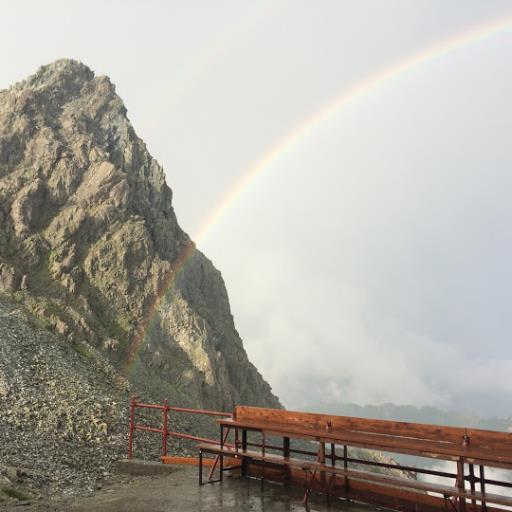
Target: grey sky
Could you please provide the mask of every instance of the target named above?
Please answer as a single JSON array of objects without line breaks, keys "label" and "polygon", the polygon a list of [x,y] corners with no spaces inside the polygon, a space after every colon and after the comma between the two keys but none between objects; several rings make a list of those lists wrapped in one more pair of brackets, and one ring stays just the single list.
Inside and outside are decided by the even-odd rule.
[{"label": "grey sky", "polygon": [[[226,280],[235,319],[251,358],[288,406],[296,407],[322,399],[369,403],[390,402],[473,408],[484,414],[510,415],[512,404],[512,343],[511,209],[512,115],[511,29],[424,63],[381,86],[328,119],[264,170],[198,244],[214,262]],[[110,75],[126,105],[134,127],[166,170],[180,224],[193,236],[241,175],[279,139],[352,85],[418,51],[489,21],[512,18],[512,3],[485,1],[341,1],[93,2],[2,2],[0,89],[34,72],[38,66],[64,56],[82,60],[98,73]]]}]

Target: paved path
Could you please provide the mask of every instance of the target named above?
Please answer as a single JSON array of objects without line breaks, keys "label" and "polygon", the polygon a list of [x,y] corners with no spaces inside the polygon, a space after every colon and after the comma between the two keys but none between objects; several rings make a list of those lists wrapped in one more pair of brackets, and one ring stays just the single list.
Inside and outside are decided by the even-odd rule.
[{"label": "paved path", "polygon": [[[70,508],[70,512],[88,512],[93,510],[99,512],[190,512],[305,512],[301,502],[303,494],[299,488],[295,490],[266,482],[263,494],[260,490],[260,484],[258,480],[236,477],[227,477],[222,484],[211,484],[199,487],[197,480],[197,468],[183,468],[168,476],[147,477],[136,478],[130,482],[104,489],[89,500],[85,499]],[[312,498],[310,510],[319,512],[341,510],[356,512],[370,511],[375,509],[356,506],[349,506],[341,500],[333,500],[331,507],[327,506],[325,497]]]},{"label": "paved path", "polygon": [[[170,475],[138,476],[119,475],[105,485],[92,496],[52,503],[41,503],[13,509],[22,512],[96,512],[275,512],[305,512],[301,502],[303,495],[301,489],[286,487],[265,482],[265,489],[261,493],[259,480],[227,476],[222,484],[209,484],[199,488],[197,478],[197,467],[180,467]],[[351,512],[371,512],[378,509],[369,507],[350,505],[340,499],[332,499],[330,507],[324,497],[312,495],[310,499],[310,512],[344,511]]]}]

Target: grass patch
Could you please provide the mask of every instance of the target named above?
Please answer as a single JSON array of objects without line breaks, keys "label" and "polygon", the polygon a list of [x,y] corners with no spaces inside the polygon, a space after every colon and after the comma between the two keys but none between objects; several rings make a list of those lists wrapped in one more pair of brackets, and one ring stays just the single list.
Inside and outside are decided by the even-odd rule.
[{"label": "grass patch", "polygon": [[88,359],[92,359],[93,355],[91,350],[84,344],[86,343],[74,343],[71,345],[76,352],[84,357]]},{"label": "grass patch", "polygon": [[[30,496],[13,488],[3,488],[2,490],[3,494],[11,498],[15,499],[19,501],[26,501],[30,500]],[[0,498],[1,500],[1,495]]]}]

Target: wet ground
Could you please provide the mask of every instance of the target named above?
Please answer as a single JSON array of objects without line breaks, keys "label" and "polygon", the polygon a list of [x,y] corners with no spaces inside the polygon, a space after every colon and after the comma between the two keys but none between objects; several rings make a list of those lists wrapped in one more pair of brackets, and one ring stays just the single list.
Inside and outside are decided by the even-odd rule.
[{"label": "wet ground", "polygon": [[[169,475],[117,477],[106,484],[92,496],[52,503],[40,503],[22,507],[18,506],[14,510],[30,512],[216,512],[305,512],[302,503],[303,491],[266,482],[262,493],[259,480],[227,476],[222,484],[207,484],[199,488],[197,478],[197,467],[181,467]],[[332,512],[336,511],[359,512],[371,512],[379,509],[350,504],[335,498],[328,504],[325,496],[314,496],[310,498],[310,512]]]}]

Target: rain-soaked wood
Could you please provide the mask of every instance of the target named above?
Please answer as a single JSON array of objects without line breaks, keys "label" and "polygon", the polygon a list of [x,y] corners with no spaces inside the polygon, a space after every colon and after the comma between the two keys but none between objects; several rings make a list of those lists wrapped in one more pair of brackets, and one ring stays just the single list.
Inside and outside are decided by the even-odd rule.
[{"label": "rain-soaked wood", "polygon": [[[357,418],[334,416],[241,406],[236,406],[234,419],[219,420],[219,424],[244,425],[255,430],[264,430],[270,435],[282,436],[284,432],[294,433],[294,437],[322,442],[339,441],[357,447],[400,453],[457,461],[462,456],[467,463],[490,465],[501,467],[509,467],[512,460],[512,434],[480,430],[472,430],[461,428],[437,426],[381,420],[369,420]],[[494,441],[484,440],[486,431]],[[493,444],[497,438],[501,438],[501,444]],[[471,432],[479,432],[473,438]],[[374,421],[377,426],[370,428]],[[400,423],[400,430],[395,426]]]},{"label": "rain-soaked wood", "polygon": [[[474,465],[473,464],[469,464],[469,480],[471,492],[474,493],[476,492],[475,481],[474,469]],[[472,499],[472,503],[473,507],[476,505],[476,501]]]},{"label": "rain-soaked wood", "polygon": [[[331,495],[346,499],[351,498],[356,501],[367,503],[391,509],[396,509],[402,512],[447,512],[453,509],[444,498],[425,493],[419,493],[414,491],[382,486],[377,483],[353,480],[351,482],[350,495],[346,491],[341,478],[337,477]],[[292,485],[303,488],[305,484],[304,472],[293,468],[288,477],[288,482]],[[282,472],[277,469],[267,469],[267,479],[277,482],[282,482]],[[259,472],[259,466],[251,466],[249,475],[258,478]],[[502,509],[488,507],[486,512],[502,512]],[[477,507],[474,512],[483,512],[484,508]],[[314,486],[313,491],[322,492],[320,488]]]},{"label": "rain-soaked wood", "polygon": [[[288,466],[292,470],[305,472],[304,481],[307,489],[306,500],[310,491],[317,487],[319,491],[334,495],[331,483],[341,479],[344,497],[357,499],[352,491],[353,483],[358,482],[354,489],[361,489],[361,483],[387,488],[395,498],[395,508],[404,489],[410,494],[428,492],[442,494],[444,507],[465,511],[467,500],[471,500],[471,510],[502,510],[490,508],[489,503],[512,506],[512,498],[485,492],[485,477],[481,479],[481,491],[476,493],[473,464],[512,469],[512,433],[383,420],[377,420],[242,406],[237,406],[232,418],[217,420],[221,427],[240,427],[243,433],[250,431],[260,432],[263,437],[283,437],[283,447],[279,449],[289,457],[264,453],[258,458],[248,451],[241,456],[251,461],[251,469],[256,464],[263,475],[267,464]],[[456,477],[454,485],[441,485],[356,470],[348,469],[347,446],[393,453],[401,453],[457,462],[457,474],[438,475]],[[292,438],[318,442],[316,462],[289,458],[290,450],[285,440]],[[335,454],[335,445],[342,445],[344,450],[343,468],[335,466],[336,461],[342,459]],[[327,443],[331,445],[330,464],[326,463],[325,447]],[[469,464],[470,474],[464,475],[464,464]],[[470,481],[470,489],[463,488],[466,480]],[[330,475],[328,487],[324,477]],[[419,469],[421,473],[429,474],[428,470]],[[230,447],[226,447],[225,455],[229,455]]]},{"label": "rain-soaked wood", "polygon": [[[337,416],[322,414],[243,406],[236,406],[233,419],[239,420],[248,419],[256,421],[260,420],[273,423],[284,423],[289,426],[295,425],[300,427],[318,429],[325,429],[329,421],[333,431],[339,429],[388,436],[410,438],[438,442],[441,438],[444,442],[461,445],[465,435],[470,439],[470,446],[473,442],[482,448],[501,449],[505,446],[511,446],[512,438],[512,433],[490,431],[479,429],[473,429],[406,422],[370,419],[345,416]],[[512,447],[508,450],[512,451]]]},{"label": "rain-soaked wood", "polygon": [[450,497],[479,500],[485,499],[489,503],[512,506],[512,497],[508,497],[489,493],[472,492],[463,488],[421,481],[405,479],[386,475],[358,470],[346,469],[316,462],[292,458],[285,458],[279,455],[271,454],[248,450],[244,451],[240,450],[236,451],[233,447],[224,446],[223,448],[216,444],[201,444],[197,446],[200,451],[216,454],[222,454],[237,459],[246,458],[251,460],[269,463],[275,466],[289,466],[295,470],[310,471],[319,471],[327,473],[333,473],[341,477],[349,477],[351,481],[355,480],[367,482],[375,482],[388,487],[418,490],[424,492],[431,492]]},{"label": "rain-soaked wood", "polygon": [[261,432],[265,431],[268,436],[289,436],[299,439],[330,443],[345,444],[356,447],[389,452],[421,456],[437,459],[457,461],[462,456],[467,463],[486,465],[497,467],[511,468],[512,452],[504,448],[497,450],[481,449],[475,445],[471,449],[440,441],[425,441],[402,437],[396,438],[390,435],[384,436],[378,436],[351,431],[333,431],[326,435],[325,431],[310,428],[290,427],[286,424],[244,420],[229,420],[217,420],[225,426],[233,426]]}]

